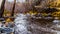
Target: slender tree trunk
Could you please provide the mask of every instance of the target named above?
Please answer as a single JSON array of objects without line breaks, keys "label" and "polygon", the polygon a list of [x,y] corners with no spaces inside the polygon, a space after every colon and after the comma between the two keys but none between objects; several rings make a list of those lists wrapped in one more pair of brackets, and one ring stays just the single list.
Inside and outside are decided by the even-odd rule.
[{"label": "slender tree trunk", "polygon": [[4,8],[5,2],[7,0],[2,0],[2,2],[0,12],[0,17],[3,17]]},{"label": "slender tree trunk", "polygon": [[16,0],[14,0],[14,2],[12,10],[12,16],[14,16],[14,12],[15,8]]}]

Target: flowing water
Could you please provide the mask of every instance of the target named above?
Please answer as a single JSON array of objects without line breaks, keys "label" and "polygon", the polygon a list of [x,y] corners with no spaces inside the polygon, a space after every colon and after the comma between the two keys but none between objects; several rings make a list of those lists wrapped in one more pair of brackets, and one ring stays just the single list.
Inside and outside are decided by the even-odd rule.
[{"label": "flowing water", "polygon": [[[60,24],[59,26],[57,22],[60,20],[55,20],[51,23],[50,24],[48,20],[47,24],[45,21],[41,20],[42,21],[39,20],[28,18],[31,17],[23,14],[18,14],[16,18],[15,19],[15,34],[60,34]],[[53,22],[54,22],[54,23],[53,24]]]},{"label": "flowing water", "polygon": [[16,29],[16,33],[21,34],[28,34],[27,25],[28,22],[27,19],[26,15],[22,14],[20,14],[16,17],[15,21]]}]

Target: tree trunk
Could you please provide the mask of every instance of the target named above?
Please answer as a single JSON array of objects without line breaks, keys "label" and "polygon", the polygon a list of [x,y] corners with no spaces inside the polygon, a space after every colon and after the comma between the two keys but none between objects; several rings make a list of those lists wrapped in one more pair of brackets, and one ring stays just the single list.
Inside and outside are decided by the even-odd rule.
[{"label": "tree trunk", "polygon": [[5,2],[7,0],[2,0],[2,2],[0,12],[0,17],[3,17],[4,8]]},{"label": "tree trunk", "polygon": [[14,16],[14,12],[15,8],[16,0],[14,0],[14,2],[12,10],[12,16]]}]

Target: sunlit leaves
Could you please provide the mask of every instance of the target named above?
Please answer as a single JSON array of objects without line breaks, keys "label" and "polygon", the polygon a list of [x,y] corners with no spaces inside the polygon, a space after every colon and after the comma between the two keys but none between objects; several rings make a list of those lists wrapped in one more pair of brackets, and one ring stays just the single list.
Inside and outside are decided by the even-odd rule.
[{"label": "sunlit leaves", "polygon": [[4,10],[3,16],[5,17],[8,16],[8,17],[11,16],[11,12],[7,10]]},{"label": "sunlit leaves", "polygon": [[52,16],[55,16],[60,17],[60,11],[52,13]]},{"label": "sunlit leaves", "polygon": [[59,7],[60,5],[60,0],[56,0],[50,3],[50,7]]}]

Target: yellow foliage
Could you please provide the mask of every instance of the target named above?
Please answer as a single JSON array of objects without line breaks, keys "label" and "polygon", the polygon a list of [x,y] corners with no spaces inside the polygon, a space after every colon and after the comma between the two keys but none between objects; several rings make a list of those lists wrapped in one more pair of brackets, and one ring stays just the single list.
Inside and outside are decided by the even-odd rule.
[{"label": "yellow foliage", "polygon": [[52,16],[57,16],[58,17],[59,16],[60,18],[60,11],[58,12],[56,12],[52,13]]},{"label": "yellow foliage", "polygon": [[48,16],[48,14],[46,13],[42,13],[42,16]]},{"label": "yellow foliage", "polygon": [[7,17],[6,22],[11,22],[12,21],[9,17],[8,19]]},{"label": "yellow foliage", "polygon": [[6,10],[5,9],[3,15],[4,17],[7,16],[11,16],[11,12]]},{"label": "yellow foliage", "polygon": [[60,7],[60,0],[54,0],[54,1],[50,3],[50,7]]},{"label": "yellow foliage", "polygon": [[32,12],[34,11],[29,11],[29,14],[33,15],[34,13],[34,15],[38,14],[37,11]]}]

